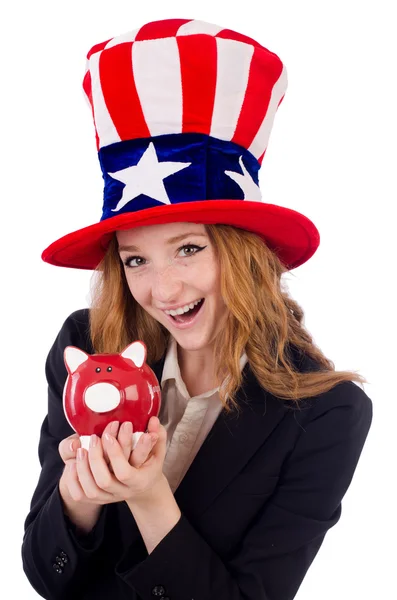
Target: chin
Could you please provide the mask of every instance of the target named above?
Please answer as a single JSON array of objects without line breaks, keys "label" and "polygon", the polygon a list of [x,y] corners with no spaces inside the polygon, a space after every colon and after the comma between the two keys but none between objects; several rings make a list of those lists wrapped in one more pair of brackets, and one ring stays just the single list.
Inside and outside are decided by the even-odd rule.
[{"label": "chin", "polygon": [[175,335],[173,336],[178,342],[178,343],[181,347],[182,348],[186,350],[199,350],[207,346],[208,346],[208,341],[209,340],[200,338],[201,339],[190,339],[188,340],[181,337],[181,341],[178,340],[179,336]]}]

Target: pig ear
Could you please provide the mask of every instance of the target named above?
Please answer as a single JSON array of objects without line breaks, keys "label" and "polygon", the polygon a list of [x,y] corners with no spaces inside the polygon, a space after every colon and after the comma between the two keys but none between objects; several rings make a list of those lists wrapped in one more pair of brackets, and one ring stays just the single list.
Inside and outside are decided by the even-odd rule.
[{"label": "pig ear", "polygon": [[76,347],[71,346],[67,346],[64,351],[64,361],[67,369],[70,374],[73,374],[82,363],[86,361],[90,357],[85,352]]},{"label": "pig ear", "polygon": [[146,359],[147,352],[146,350],[146,346],[143,342],[139,341],[135,341],[125,348],[121,354],[122,357],[132,360],[134,364],[138,367],[142,366]]}]

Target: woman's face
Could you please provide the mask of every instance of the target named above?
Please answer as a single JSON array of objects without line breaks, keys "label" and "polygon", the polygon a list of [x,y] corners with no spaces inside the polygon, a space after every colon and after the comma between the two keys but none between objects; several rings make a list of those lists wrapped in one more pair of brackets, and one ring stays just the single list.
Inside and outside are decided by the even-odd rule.
[{"label": "woman's face", "polygon": [[[146,311],[167,328],[182,348],[186,350],[202,350],[209,348],[221,327],[227,314],[227,309],[220,292],[220,272],[213,248],[202,224],[184,222],[147,226],[117,232],[120,257],[123,263],[128,286],[134,298]],[[174,306],[184,306],[203,298],[205,300],[198,317],[192,325],[184,329],[177,328],[172,318],[167,316],[163,311]],[[176,235],[181,239],[171,241]]]}]

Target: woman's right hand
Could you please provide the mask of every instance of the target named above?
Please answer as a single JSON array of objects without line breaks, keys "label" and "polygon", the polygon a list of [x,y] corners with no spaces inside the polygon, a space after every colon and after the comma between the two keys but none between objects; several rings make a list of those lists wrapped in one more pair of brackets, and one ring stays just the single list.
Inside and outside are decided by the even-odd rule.
[{"label": "woman's right hand", "polygon": [[[59,453],[65,465],[65,467],[59,482],[59,490],[63,503],[64,511],[79,528],[88,531],[93,527],[99,515],[100,507],[107,502],[99,501],[95,498],[88,498],[82,491],[78,478],[77,471],[77,451],[81,446],[81,440],[77,432],[60,441],[58,448]],[[104,458],[109,468],[109,459],[104,453]],[[110,423],[103,432],[110,431]],[[110,503],[112,496],[108,494],[108,503]],[[108,492],[102,491],[105,496]]]},{"label": "woman's right hand", "polygon": [[[78,504],[80,506],[100,506],[119,501],[114,499],[114,496],[96,485],[95,480],[90,470],[91,475],[90,480],[92,479],[89,491],[85,492],[79,480],[77,472],[76,461],[77,450],[81,447],[79,434],[75,433],[60,442],[58,449],[61,457],[65,464],[65,468],[60,479],[59,486],[60,492],[63,500],[66,505],[70,509]],[[145,446],[143,442],[145,436],[141,436],[136,447],[132,453],[132,432],[126,432],[122,426],[117,436],[118,427],[118,422],[113,422],[108,424],[103,433],[109,433],[115,437],[120,444],[124,452],[126,458],[132,466],[139,468],[149,457],[152,449],[156,442]],[[111,473],[113,473],[108,455],[102,444],[102,454],[107,466]],[[86,450],[83,451],[86,455],[84,460],[90,465]],[[101,438],[99,438],[97,443],[101,443]]]}]

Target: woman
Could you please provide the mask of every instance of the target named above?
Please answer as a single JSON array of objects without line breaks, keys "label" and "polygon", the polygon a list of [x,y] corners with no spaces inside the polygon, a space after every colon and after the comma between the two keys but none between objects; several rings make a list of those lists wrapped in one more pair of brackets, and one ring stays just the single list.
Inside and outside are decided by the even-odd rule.
[{"label": "woman", "polygon": [[[372,402],[357,384],[366,380],[354,372],[337,372],[303,327],[303,311],[282,287],[281,275],[309,260],[319,245],[319,234],[313,223],[299,212],[262,202],[257,177],[266,150],[273,120],[287,86],[286,71],[279,57],[245,35],[195,20],[172,19],[150,23],[135,31],[95,46],[89,53],[84,89],[92,106],[105,189],[102,221],[58,239],[41,255],[46,262],[65,267],[94,269],[96,277],[91,308],[75,311],[65,321],[45,362],[49,389],[48,413],[42,425],[39,449],[42,470],[26,521],[22,550],[23,566],[30,583],[43,598],[103,599],[107,598],[253,600],[285,600],[294,598],[329,529],[340,520],[342,500],[352,479],[372,421]],[[146,342],[147,360],[162,385],[161,413],[150,420],[147,432],[132,449],[133,424],[110,423],[101,439],[94,435],[89,451],[83,449],[63,413],[62,395],[67,373],[62,359],[65,346],[74,345],[89,353],[119,352],[137,338]]]}]

